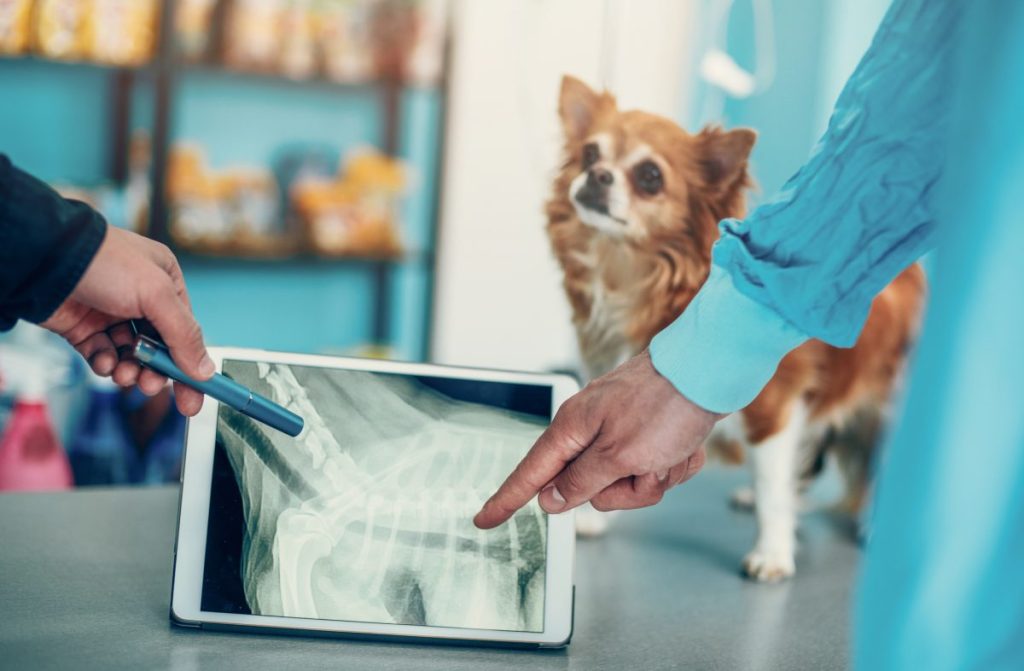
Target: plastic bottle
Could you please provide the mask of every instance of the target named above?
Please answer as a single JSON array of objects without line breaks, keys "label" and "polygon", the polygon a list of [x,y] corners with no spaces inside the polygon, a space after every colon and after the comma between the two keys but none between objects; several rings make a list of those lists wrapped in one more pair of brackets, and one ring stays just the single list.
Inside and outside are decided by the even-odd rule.
[{"label": "plastic bottle", "polygon": [[19,359],[16,363],[6,362],[7,366],[20,367],[20,374],[12,377],[18,378],[17,399],[6,427],[0,439],[0,491],[68,489],[72,486],[73,481],[71,468],[53,425],[45,398],[47,374],[45,370],[36,370],[36,362],[26,359]]},{"label": "plastic bottle", "polygon": [[145,457],[142,480],[143,484],[156,484],[176,482],[180,479],[186,420],[177,410],[172,401],[164,418],[149,444]]},{"label": "plastic bottle", "polygon": [[131,462],[135,455],[135,448],[125,429],[120,408],[120,390],[110,379],[98,376],[90,371],[89,398],[87,408],[68,451],[76,486],[97,485],[115,485],[128,483],[131,469]]}]

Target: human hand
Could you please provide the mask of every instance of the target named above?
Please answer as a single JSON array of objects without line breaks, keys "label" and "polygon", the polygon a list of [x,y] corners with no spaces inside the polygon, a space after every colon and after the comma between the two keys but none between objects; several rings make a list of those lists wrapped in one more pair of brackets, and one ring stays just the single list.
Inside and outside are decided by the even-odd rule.
[{"label": "human hand", "polygon": [[553,421],[519,465],[473,520],[479,528],[488,529],[502,524],[539,492],[541,508],[550,513],[560,513],[588,501],[598,510],[630,509],[657,504],[669,488],[690,479],[705,463],[704,440],[721,415],[705,411],[684,397],[656,371],[646,350],[618,368],[593,382],[563,404]]},{"label": "human hand", "polygon": [[[206,351],[201,331],[193,315],[181,270],[173,254],[166,246],[130,232],[108,226],[105,238],[89,266],[70,295],[41,326],[61,335],[82,355],[96,374],[112,377],[120,386],[137,386],[149,396],[157,393],[166,385],[167,378],[149,369],[142,369],[131,356],[134,334],[127,320],[143,318],[152,323],[167,345],[174,361],[189,376],[201,380],[210,379],[216,368]],[[175,382],[175,399],[180,412],[189,416],[197,414],[202,407],[202,393]]]}]

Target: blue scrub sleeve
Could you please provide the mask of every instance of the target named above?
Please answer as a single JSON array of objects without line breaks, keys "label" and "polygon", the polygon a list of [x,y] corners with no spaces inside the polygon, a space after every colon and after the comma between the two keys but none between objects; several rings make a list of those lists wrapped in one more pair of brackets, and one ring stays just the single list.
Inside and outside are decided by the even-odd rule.
[{"label": "blue scrub sleeve", "polygon": [[1024,669],[1024,298],[1024,208],[1024,135],[1019,128],[1024,117],[1024,2],[970,2],[959,71],[964,73],[951,121],[947,174],[936,198],[940,231],[927,320],[917,352],[904,413],[881,463],[870,537],[858,592],[854,663],[862,671],[898,671],[903,669],[1005,671]]},{"label": "blue scrub sleeve", "polygon": [[779,193],[744,220],[725,220],[720,224],[721,237],[713,248],[713,269],[708,282],[680,318],[654,338],[651,347],[652,362],[685,396],[706,409],[724,413],[740,409],[753,400],[774,372],[780,358],[807,338],[817,338],[843,348],[854,345],[876,294],[933,245],[935,222],[931,195],[944,165],[953,55],[964,3],[927,0],[897,0],[885,17],[871,45],[839,97],[826,132],[803,167],[783,187]]}]

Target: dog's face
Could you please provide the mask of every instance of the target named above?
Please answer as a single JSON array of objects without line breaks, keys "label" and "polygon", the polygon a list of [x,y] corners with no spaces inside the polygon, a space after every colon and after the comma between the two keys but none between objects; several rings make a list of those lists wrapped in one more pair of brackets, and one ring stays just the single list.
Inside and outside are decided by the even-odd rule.
[{"label": "dog's face", "polygon": [[716,217],[739,216],[727,210],[742,206],[742,189],[748,185],[746,170],[747,159],[756,137],[753,131],[742,129],[727,132],[712,128],[693,136],[668,119],[639,111],[619,111],[613,98],[608,93],[598,94],[576,78],[565,77],[562,84],[560,110],[566,142],[566,159],[559,185],[568,189],[567,195],[581,223],[613,238],[628,239],[639,243],[680,232],[681,227],[694,226],[694,207],[706,208]]}]

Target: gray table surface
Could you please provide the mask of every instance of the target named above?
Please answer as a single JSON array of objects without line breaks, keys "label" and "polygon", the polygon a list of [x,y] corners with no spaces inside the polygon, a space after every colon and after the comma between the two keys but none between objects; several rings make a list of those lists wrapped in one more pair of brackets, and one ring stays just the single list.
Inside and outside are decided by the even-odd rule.
[{"label": "gray table surface", "polygon": [[743,480],[743,472],[709,468],[685,487],[672,491],[658,507],[619,515],[609,536],[578,544],[576,629],[572,644],[564,651],[517,651],[361,642],[197,631],[173,627],[167,619],[178,488],[90,490],[65,493],[0,495],[0,669],[314,669],[318,668],[371,669],[834,669],[847,667],[848,609],[858,553],[845,523],[826,512],[812,512],[803,519],[797,578],[781,585],[757,585],[739,578],[737,567],[754,534],[753,518],[725,506],[729,491]]}]

